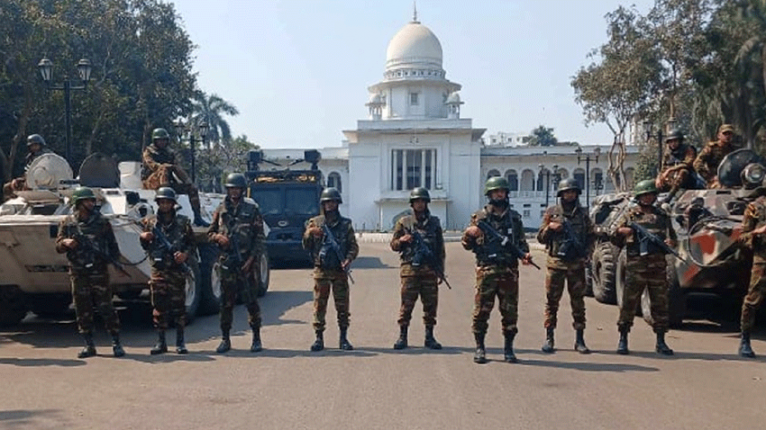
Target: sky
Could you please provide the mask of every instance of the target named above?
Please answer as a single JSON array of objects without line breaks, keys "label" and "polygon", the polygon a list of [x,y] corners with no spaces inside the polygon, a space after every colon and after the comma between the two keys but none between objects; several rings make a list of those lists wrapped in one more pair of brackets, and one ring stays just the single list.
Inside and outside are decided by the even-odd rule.
[{"label": "sky", "polygon": [[[175,0],[175,8],[196,48],[193,55],[199,88],[208,94],[216,94],[236,106],[240,113],[227,119],[234,136],[246,135],[248,140],[268,149],[341,147],[344,130],[356,129],[356,120],[367,119],[368,87],[382,80],[389,40],[413,18],[412,0],[367,1],[355,0]],[[447,80],[461,84],[462,118],[472,118],[474,128],[487,128],[485,135],[501,132],[528,133],[541,124],[552,128],[560,141],[576,141],[582,144],[610,144],[613,136],[605,124],[585,125],[581,107],[576,104],[570,81],[580,68],[591,63],[586,54],[607,41],[605,15],[622,5],[646,14],[654,0],[483,0],[472,2],[461,0],[417,0],[418,20],[432,31],[441,42]]]}]

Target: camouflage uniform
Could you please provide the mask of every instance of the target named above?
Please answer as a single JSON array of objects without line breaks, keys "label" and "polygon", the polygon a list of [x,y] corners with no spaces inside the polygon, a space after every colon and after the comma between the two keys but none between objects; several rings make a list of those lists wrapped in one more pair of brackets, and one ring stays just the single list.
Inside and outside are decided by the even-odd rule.
[{"label": "camouflage uniform", "polygon": [[[156,237],[152,242],[141,241],[141,245],[148,252],[152,269],[149,283],[153,308],[153,320],[155,328],[162,330],[167,330],[170,317],[174,320],[177,328],[183,328],[186,322],[185,307],[186,296],[185,292],[187,275],[181,265],[176,264],[172,255],[167,250],[160,247]],[[160,220],[163,216],[162,214],[145,218],[142,222],[144,232],[151,232],[156,225],[174,247],[174,251],[186,253],[191,259],[194,251],[194,236],[189,218],[174,212],[169,215],[169,220]]]},{"label": "camouflage uniform", "polygon": [[[197,188],[192,184],[190,179],[183,169],[179,167],[176,161],[175,155],[168,147],[160,148],[153,143],[145,148],[142,157],[143,161],[142,178],[143,185],[145,189],[155,190],[162,186],[168,186],[174,189],[178,193],[188,195],[190,203],[194,209],[196,215],[199,213],[200,201]],[[169,168],[164,166],[164,164],[174,165]],[[180,183],[173,179],[175,175]]]},{"label": "camouflage uniform", "polygon": [[766,243],[765,236],[751,233],[756,229],[766,225],[766,196],[761,196],[747,206],[742,220],[742,233],[738,240],[753,251],[753,261],[752,270],[748,292],[743,301],[741,315],[741,332],[749,334],[754,325],[756,313],[761,304],[766,296]]},{"label": "camouflage uniform", "polygon": [[327,219],[323,214],[309,219],[302,240],[303,247],[311,252],[314,262],[313,278],[315,282],[314,289],[314,309],[313,326],[316,332],[320,333],[324,331],[326,323],[325,318],[330,291],[332,290],[337,314],[338,327],[344,332],[349,326],[350,306],[348,275],[341,267],[341,262],[333,251],[326,246],[324,236],[319,238],[315,237],[309,233],[309,229],[327,224],[339,246],[344,259],[353,260],[358,256],[359,249],[350,219],[340,216],[334,220]]},{"label": "camouflage uniform", "polygon": [[436,324],[438,300],[438,277],[435,271],[427,264],[422,264],[417,267],[413,266],[413,260],[415,253],[413,242],[407,243],[399,242],[401,237],[413,231],[417,231],[438,261],[442,271],[444,266],[445,250],[442,230],[439,218],[432,215],[426,210],[423,220],[417,220],[415,215],[411,215],[400,218],[395,225],[390,245],[392,250],[400,253],[401,301],[398,323],[401,327],[409,326],[413,309],[419,295],[423,305],[423,321],[425,326],[433,328]]},{"label": "camouflage uniform", "polygon": [[[258,267],[258,261],[264,250],[264,233],[263,220],[257,204],[253,200],[242,197],[236,207],[228,196],[214,212],[213,219],[208,231],[208,236],[212,239],[213,235],[220,234],[226,235],[230,242],[228,247],[224,249],[219,259],[221,282],[220,325],[223,332],[227,335],[232,325],[233,311],[238,293],[246,306],[249,314],[248,323],[255,333],[261,329],[261,314],[257,298],[258,289],[251,272],[242,273],[242,265],[250,259],[254,260],[253,267]],[[242,263],[237,265],[233,241],[238,240],[240,256]]]},{"label": "camouflage uniform", "polygon": [[83,243],[78,243],[76,250],[69,250],[62,244],[62,240],[73,238],[77,235],[83,235],[101,250],[116,260],[121,255],[109,220],[102,216],[98,210],[94,210],[87,219],[83,220],[76,214],[68,215],[59,225],[56,241],[56,250],[60,253],[66,252],[70,265],[69,271],[72,284],[72,293],[77,319],[78,329],[81,334],[90,334],[94,331],[93,317],[96,308],[104,320],[106,328],[114,337],[119,334],[120,324],[118,316],[112,304],[113,292],[109,282],[108,267],[109,262],[101,256],[95,254],[90,250],[86,249]]},{"label": "camouflage uniform", "polygon": [[[569,293],[575,330],[584,330],[586,321],[584,297],[585,289],[585,264],[595,237],[593,224],[585,210],[575,201],[567,210],[560,204],[549,207],[546,211],[537,236],[538,242],[545,244],[548,253],[547,260],[547,272],[545,284],[546,293],[545,320],[544,325],[546,329],[555,329],[557,325],[557,313],[560,300],[563,294],[565,279]],[[552,221],[563,224],[565,220],[570,224],[572,231],[584,248],[579,251],[571,247],[566,255],[559,255],[562,246],[567,239],[563,229],[557,232],[550,230],[548,226]]]},{"label": "camouflage uniform", "polygon": [[640,256],[640,245],[636,238],[635,233],[628,238],[618,234],[617,229],[628,226],[630,222],[634,222],[663,240],[670,239],[677,242],[676,234],[672,226],[669,215],[661,208],[652,205],[650,214],[645,214],[638,205],[628,209],[618,220],[610,240],[617,246],[626,248],[627,263],[626,268],[627,275],[618,324],[619,332],[629,332],[644,289],[648,290],[651,303],[651,313],[654,321],[653,328],[655,333],[666,333],[669,327],[668,306],[668,290],[666,270],[666,258],[664,252],[658,248],[650,245],[648,249],[649,253],[644,256]]},{"label": "camouflage uniform", "polygon": [[[23,176],[4,184],[2,188],[2,194],[0,194],[0,202],[11,199],[16,197],[16,192],[27,189],[24,176]],[[41,155],[48,153],[54,153],[48,146],[42,146],[38,152],[29,152],[25,157],[25,172],[33,161]]]},{"label": "camouflage uniform", "polygon": [[717,177],[718,168],[724,157],[736,149],[732,143],[726,144],[720,141],[714,141],[707,144],[700,152],[694,161],[693,166],[696,171],[707,183],[707,188],[719,188]]},{"label": "camouflage uniform", "polygon": [[[697,156],[696,150],[693,146],[681,143],[675,150],[671,150],[668,146],[663,154],[663,159],[661,173],[658,177],[658,191],[662,192],[667,191],[681,189],[693,189],[695,185],[694,177],[692,175],[695,160]],[[677,168],[672,172],[668,172],[672,168]]]}]

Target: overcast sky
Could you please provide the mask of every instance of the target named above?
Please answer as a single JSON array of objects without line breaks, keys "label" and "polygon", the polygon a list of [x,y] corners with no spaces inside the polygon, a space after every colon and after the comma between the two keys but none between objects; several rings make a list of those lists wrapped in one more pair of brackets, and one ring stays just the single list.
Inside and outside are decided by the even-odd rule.
[{"label": "overcast sky", "polygon": [[[243,135],[265,148],[315,148],[341,146],[342,130],[355,129],[357,119],[367,119],[368,86],[380,81],[384,72],[386,49],[392,36],[412,19],[412,0],[363,1],[359,0],[176,0],[174,5],[196,47],[194,67],[201,90],[217,94],[238,107],[240,115],[228,119],[233,135]],[[441,40],[447,79],[462,85],[462,117],[473,119],[474,128],[486,128],[489,135],[499,131],[528,133],[540,124],[553,128],[559,140],[577,141],[583,144],[611,144],[611,134],[605,125],[584,126],[582,110],[575,102],[570,80],[580,67],[588,64],[587,53],[607,41],[604,15],[622,5],[632,5],[645,14],[654,1],[588,0],[417,0],[418,19]]]}]

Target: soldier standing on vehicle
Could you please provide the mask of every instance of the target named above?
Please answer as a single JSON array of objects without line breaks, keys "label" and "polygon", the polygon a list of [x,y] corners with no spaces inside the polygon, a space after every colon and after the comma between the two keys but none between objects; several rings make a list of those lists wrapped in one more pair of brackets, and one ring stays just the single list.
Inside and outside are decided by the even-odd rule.
[{"label": "soldier standing on vehicle", "polygon": [[399,316],[400,335],[393,348],[399,350],[408,347],[408,328],[416,301],[419,295],[423,305],[425,332],[424,346],[431,349],[441,349],[442,345],[434,338],[433,330],[436,323],[438,300],[438,285],[442,283],[445,257],[445,250],[442,230],[439,218],[430,214],[428,206],[431,200],[427,188],[418,187],[411,190],[409,202],[413,213],[399,219],[395,225],[390,245],[392,250],[400,253],[401,265],[400,269],[401,285],[401,304]]},{"label": "soldier standing on vehicle", "polygon": [[665,335],[669,327],[668,302],[668,287],[666,275],[666,256],[662,249],[649,242],[643,250],[635,229],[630,227],[631,222],[636,224],[655,236],[672,249],[676,246],[677,238],[669,216],[665,211],[655,205],[658,193],[653,180],[642,180],[635,186],[634,193],[638,205],[631,207],[617,220],[615,229],[610,238],[617,247],[625,247],[627,260],[625,285],[618,323],[620,337],[617,350],[618,354],[628,354],[628,335],[643,291],[647,288],[651,304],[651,315],[653,319],[653,329],[656,334],[656,352],[665,355],[673,355],[673,350],[665,343]]},{"label": "soldier standing on vehicle", "polygon": [[215,210],[208,234],[210,241],[218,244],[221,249],[221,255],[219,260],[221,273],[220,323],[222,332],[222,341],[215,352],[224,353],[231,349],[230,332],[232,326],[233,310],[238,294],[247,308],[249,316],[248,322],[253,332],[250,352],[258,352],[263,349],[260,336],[261,314],[257,298],[258,288],[253,279],[253,269],[264,251],[264,232],[263,219],[257,204],[252,200],[243,196],[248,184],[243,174],[233,173],[227,176],[225,184],[227,196],[222,204]]},{"label": "soldier standing on vehicle", "polygon": [[753,261],[749,287],[741,308],[741,340],[739,350],[739,354],[744,357],[752,358],[756,356],[751,346],[750,339],[750,333],[755,323],[756,314],[766,295],[766,239],[766,196],[762,195],[754,201],[749,203],[744,213],[742,224],[742,232],[738,240],[753,251]]},{"label": "soldier standing on vehicle", "polygon": [[531,264],[529,248],[524,236],[523,224],[520,214],[510,208],[508,199],[509,185],[507,179],[500,177],[492,177],[485,182],[485,193],[490,203],[472,215],[470,226],[465,230],[461,241],[464,248],[473,252],[476,257],[477,282],[474,303],[472,328],[476,343],[476,351],[473,359],[475,363],[486,363],[485,337],[488,326],[488,321],[496,296],[502,319],[502,331],[505,339],[504,350],[504,358],[506,362],[517,362],[513,349],[513,341],[517,332],[519,279],[518,259],[505,244],[479,226],[486,225],[504,237],[511,246],[515,246],[522,254],[522,264]]},{"label": "soldier standing on vehicle", "polygon": [[142,157],[143,161],[142,178],[144,189],[156,190],[162,186],[173,188],[177,193],[187,194],[194,213],[194,225],[208,227],[207,223],[201,218],[200,200],[198,191],[182,167],[177,163],[175,155],[169,147],[170,135],[164,128],[155,128],[152,133],[152,143],[144,149]]},{"label": "soldier standing on vehicle", "polygon": [[320,351],[324,349],[323,333],[325,329],[325,318],[330,291],[332,290],[340,333],[339,340],[339,348],[343,350],[353,350],[353,345],[346,339],[349,325],[350,309],[349,268],[352,261],[357,257],[359,250],[351,220],[340,215],[338,207],[342,202],[340,192],[335,188],[330,187],[323,190],[320,199],[322,214],[308,220],[302,240],[303,247],[311,252],[314,263],[314,308],[313,325],[316,336],[315,342],[311,345],[311,351]]},{"label": "soldier standing on vehicle", "polygon": [[681,189],[692,189],[696,188],[696,184],[693,165],[697,155],[696,150],[693,146],[684,143],[684,136],[682,132],[676,129],[671,131],[665,139],[667,145],[667,149],[664,153],[660,173],[657,178],[655,184],[659,192],[669,192],[664,201],[670,202],[677,192]]},{"label": "soldier standing on vehicle", "polygon": [[554,333],[557,323],[557,313],[566,281],[570,298],[573,320],[573,327],[576,331],[575,350],[584,354],[591,353],[584,342],[584,331],[586,323],[584,295],[585,291],[585,265],[595,238],[593,224],[586,211],[579,203],[580,187],[575,179],[570,178],[559,181],[557,195],[560,199],[560,204],[547,208],[537,236],[537,241],[545,245],[548,253],[545,286],[546,293],[545,318],[546,340],[542,348],[543,352],[554,353]]},{"label": "soldier standing on vehicle", "polygon": [[[27,141],[27,148],[28,152],[25,158],[25,170],[29,167],[32,162],[41,155],[53,152],[47,145],[42,136],[38,134],[33,134],[28,136]],[[16,178],[3,185],[3,198],[6,199],[14,198],[16,196],[15,192],[26,189],[26,180],[24,176]]]},{"label": "soldier standing on vehicle", "polygon": [[73,214],[69,215],[59,224],[55,250],[59,253],[66,253],[70,264],[69,270],[72,286],[72,293],[79,331],[85,342],[85,347],[78,353],[78,358],[85,358],[97,355],[93,339],[94,320],[94,311],[97,309],[112,337],[113,355],[120,358],[125,355],[119,336],[120,322],[112,303],[113,293],[109,280],[107,267],[110,261],[116,261],[120,253],[110,222],[96,209],[96,196],[90,188],[79,187],[73,191],[71,201],[74,206]]},{"label": "soldier standing on vehicle", "polygon": [[719,128],[716,141],[710,142],[703,148],[695,160],[693,166],[696,171],[707,183],[707,188],[720,188],[717,175],[719,166],[724,157],[735,150],[734,141],[734,127],[730,124],[722,124]]},{"label": "soldier standing on vehicle", "polygon": [[[153,322],[158,334],[157,344],[149,351],[153,355],[168,352],[165,333],[171,317],[176,325],[176,352],[185,355],[188,351],[185,345],[184,332],[186,320],[185,310],[187,273],[189,269],[186,263],[189,257],[194,251],[194,237],[190,221],[187,217],[176,213],[176,193],[172,188],[162,187],[156,193],[155,200],[158,206],[158,215],[145,218],[142,222],[144,231],[140,234],[140,245],[147,251],[152,269],[149,283],[153,308]],[[155,231],[159,231],[162,237],[155,237]]]}]

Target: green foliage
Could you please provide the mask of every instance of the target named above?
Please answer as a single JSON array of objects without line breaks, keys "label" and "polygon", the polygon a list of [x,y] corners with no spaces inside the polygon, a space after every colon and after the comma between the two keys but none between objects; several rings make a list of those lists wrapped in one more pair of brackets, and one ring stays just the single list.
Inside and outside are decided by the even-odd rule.
[{"label": "green foliage", "polygon": [[251,150],[259,149],[258,145],[248,141],[247,136],[242,135],[222,145],[216,145],[209,148],[205,148],[198,152],[196,160],[197,170],[197,181],[201,186],[201,188],[208,191],[217,190],[221,190],[220,186],[223,180],[228,173],[241,173],[245,171],[247,167],[247,153]]},{"label": "green foliage", "polygon": [[559,143],[557,139],[553,133],[554,129],[543,126],[545,125],[540,125],[531,132],[532,135],[529,144],[531,146],[555,146]]}]

